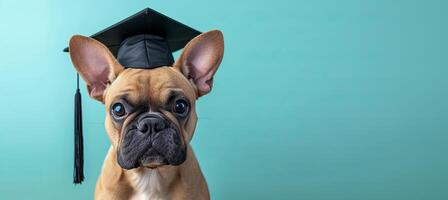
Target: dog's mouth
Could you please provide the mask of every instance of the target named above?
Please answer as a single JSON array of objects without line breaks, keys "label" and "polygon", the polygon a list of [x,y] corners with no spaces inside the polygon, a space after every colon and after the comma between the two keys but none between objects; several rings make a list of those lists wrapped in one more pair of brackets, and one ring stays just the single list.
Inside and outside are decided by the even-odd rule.
[{"label": "dog's mouth", "polygon": [[164,165],[168,165],[169,164],[168,160],[153,149],[150,149],[140,160],[140,166],[150,168],[156,168]]}]

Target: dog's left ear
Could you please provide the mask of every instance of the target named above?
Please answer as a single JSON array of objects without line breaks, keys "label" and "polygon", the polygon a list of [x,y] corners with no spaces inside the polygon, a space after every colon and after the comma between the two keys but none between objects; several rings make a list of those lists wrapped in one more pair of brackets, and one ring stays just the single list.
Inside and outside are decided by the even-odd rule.
[{"label": "dog's left ear", "polygon": [[196,87],[198,91],[198,97],[202,96],[210,92],[213,84],[213,77],[219,66],[223,57],[224,49],[224,43],[223,34],[218,30],[214,30],[202,34],[196,37],[189,42],[186,46],[184,50],[179,58],[173,66],[181,71],[187,79],[192,80]]}]

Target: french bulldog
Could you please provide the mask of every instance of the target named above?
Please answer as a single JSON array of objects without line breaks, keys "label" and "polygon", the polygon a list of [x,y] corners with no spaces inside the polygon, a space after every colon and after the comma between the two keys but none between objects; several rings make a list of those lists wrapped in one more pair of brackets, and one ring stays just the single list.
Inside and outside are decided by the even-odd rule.
[{"label": "french bulldog", "polygon": [[107,47],[92,38],[76,35],[71,38],[69,43],[70,57],[75,68],[85,82],[90,97],[104,104],[106,112],[105,126],[111,145],[105,158],[100,176],[97,182],[94,198],[98,200],[145,199],[189,199],[193,200],[210,199],[208,187],[190,143],[197,123],[196,100],[210,92],[213,85],[213,78],[222,60],[224,49],[224,42],[222,33],[216,29],[202,34],[194,38],[186,45],[180,56],[172,66],[164,66],[152,69],[143,69],[127,68],[119,63]]}]

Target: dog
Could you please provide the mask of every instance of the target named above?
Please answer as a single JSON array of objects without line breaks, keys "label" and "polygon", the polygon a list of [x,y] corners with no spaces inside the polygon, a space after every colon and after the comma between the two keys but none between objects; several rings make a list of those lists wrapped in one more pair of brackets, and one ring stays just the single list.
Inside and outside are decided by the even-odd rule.
[{"label": "dog", "polygon": [[144,69],[126,68],[120,64],[106,46],[91,38],[79,35],[74,36],[69,40],[70,57],[75,68],[85,82],[90,97],[104,104],[106,109],[105,128],[111,143],[110,147],[104,161],[101,173],[97,181],[94,198],[98,200],[143,199],[210,199],[208,187],[192,148],[189,143],[193,136],[197,121],[196,107],[195,103],[197,99],[209,93],[213,85],[213,78],[222,60],[224,51],[224,41],[223,34],[218,30],[213,30],[199,35],[191,40],[185,47],[180,56],[172,66],[164,66],[152,69]]}]

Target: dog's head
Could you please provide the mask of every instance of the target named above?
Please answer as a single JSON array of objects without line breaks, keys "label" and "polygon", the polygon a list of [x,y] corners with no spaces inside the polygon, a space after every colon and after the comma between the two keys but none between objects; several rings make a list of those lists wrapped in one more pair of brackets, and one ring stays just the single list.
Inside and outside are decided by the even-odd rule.
[{"label": "dog's head", "polygon": [[91,38],[77,35],[72,37],[69,44],[71,59],[76,69],[86,83],[89,94],[92,98],[104,103],[106,110],[106,117],[105,124],[108,135],[116,151],[119,165],[126,170],[139,167],[148,167],[152,168],[164,165],[180,165],[186,160],[186,149],[193,135],[197,119],[195,108],[196,99],[210,92],[213,84],[213,77],[222,59],[224,47],[222,32],[216,30],[201,34],[187,44],[178,60],[171,66],[160,67],[152,69],[134,69],[121,66],[109,50],[101,43]]}]

